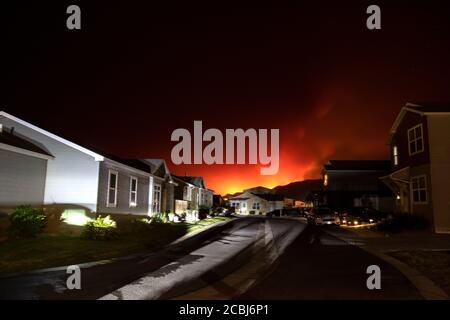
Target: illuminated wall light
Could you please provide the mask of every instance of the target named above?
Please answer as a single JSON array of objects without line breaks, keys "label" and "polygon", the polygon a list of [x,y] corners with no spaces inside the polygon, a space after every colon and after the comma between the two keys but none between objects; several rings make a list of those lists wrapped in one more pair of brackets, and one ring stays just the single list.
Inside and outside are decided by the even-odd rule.
[{"label": "illuminated wall light", "polygon": [[82,226],[86,224],[88,222],[94,220],[86,215],[86,210],[82,209],[66,209],[61,215],[61,221],[62,221],[67,224],[71,225]]},{"label": "illuminated wall light", "polygon": [[324,186],[327,186],[328,184],[328,176],[326,173],[324,176],[324,183],[323,181]]},{"label": "illuminated wall light", "polygon": [[397,193],[396,199],[399,200],[401,199],[400,195],[398,194]]}]

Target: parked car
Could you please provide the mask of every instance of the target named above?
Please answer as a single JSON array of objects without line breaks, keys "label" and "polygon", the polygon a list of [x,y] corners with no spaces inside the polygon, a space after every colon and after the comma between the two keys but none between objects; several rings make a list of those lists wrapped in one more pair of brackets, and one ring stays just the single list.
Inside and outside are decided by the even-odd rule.
[{"label": "parked car", "polygon": [[384,213],[369,207],[353,207],[353,208],[342,210],[339,215],[340,216],[341,224],[350,225],[357,225],[364,224],[375,223],[379,222],[387,217],[387,214]]},{"label": "parked car", "polygon": [[318,225],[334,225],[338,224],[338,217],[334,212],[334,211],[329,208],[325,207],[319,207],[315,208],[312,208],[309,214],[309,218],[308,221],[313,224]]}]

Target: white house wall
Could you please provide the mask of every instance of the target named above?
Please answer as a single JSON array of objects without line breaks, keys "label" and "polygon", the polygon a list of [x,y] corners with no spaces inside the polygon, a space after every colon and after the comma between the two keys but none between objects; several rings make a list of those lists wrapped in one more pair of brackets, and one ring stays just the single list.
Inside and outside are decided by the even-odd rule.
[{"label": "white house wall", "polygon": [[9,128],[14,127],[14,134],[26,140],[28,140],[38,145],[52,155],[54,159],[48,160],[47,167],[44,200],[44,204],[69,204],[83,206],[95,212],[97,205],[97,194],[99,174],[99,163],[91,156],[41,133],[8,118],[1,118],[0,121],[5,127]]}]

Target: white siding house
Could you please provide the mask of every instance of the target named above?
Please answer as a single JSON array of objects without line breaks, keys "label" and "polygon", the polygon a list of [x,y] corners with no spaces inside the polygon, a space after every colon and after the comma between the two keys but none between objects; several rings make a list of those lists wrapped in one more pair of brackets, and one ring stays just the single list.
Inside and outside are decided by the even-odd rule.
[{"label": "white siding house", "polygon": [[148,160],[126,160],[104,156],[51,133],[7,113],[0,111],[0,128],[5,134],[1,136],[0,145],[0,207],[9,208],[24,204],[43,205],[55,205],[67,207],[75,206],[84,208],[91,212],[123,214],[149,215],[166,210],[173,210],[173,189],[170,176],[165,173],[161,176],[158,171],[160,166],[155,166]]},{"label": "white siding house", "polygon": [[245,215],[250,214],[254,214],[259,215],[274,211],[283,209],[284,205],[284,198],[281,196],[273,194],[256,194],[246,191],[241,194],[235,197],[229,199],[230,206],[235,208],[236,213]]}]

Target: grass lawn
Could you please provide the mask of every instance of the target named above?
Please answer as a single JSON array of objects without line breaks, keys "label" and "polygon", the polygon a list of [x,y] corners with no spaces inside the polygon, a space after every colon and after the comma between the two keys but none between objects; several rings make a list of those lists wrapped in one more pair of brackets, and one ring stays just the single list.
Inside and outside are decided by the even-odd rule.
[{"label": "grass lawn", "polygon": [[19,272],[51,267],[63,266],[73,264],[95,261],[155,250],[185,235],[202,229],[209,225],[230,219],[222,217],[215,217],[192,223],[170,223],[154,225],[150,227],[146,232],[122,234],[119,240],[103,241],[89,240],[81,238],[77,236],[63,235],[49,235],[43,234],[33,239],[24,239],[10,240],[0,243],[0,273]]},{"label": "grass lawn", "polygon": [[417,250],[412,251],[401,251],[390,253],[390,255],[417,270],[434,282],[438,286],[450,295],[450,251],[437,251]]}]

